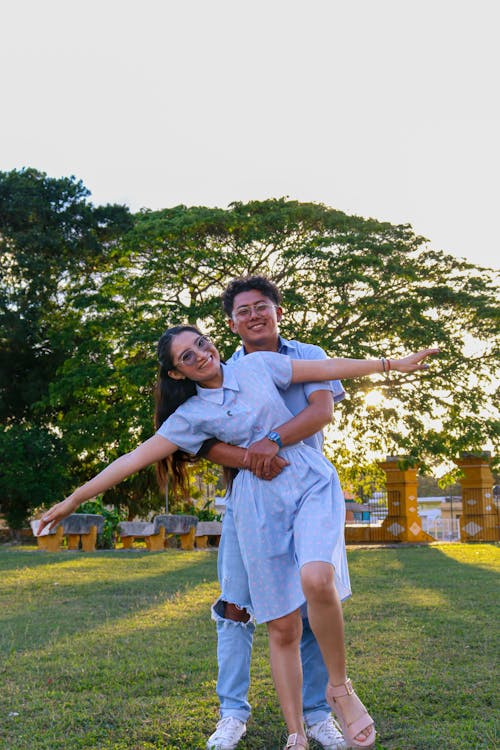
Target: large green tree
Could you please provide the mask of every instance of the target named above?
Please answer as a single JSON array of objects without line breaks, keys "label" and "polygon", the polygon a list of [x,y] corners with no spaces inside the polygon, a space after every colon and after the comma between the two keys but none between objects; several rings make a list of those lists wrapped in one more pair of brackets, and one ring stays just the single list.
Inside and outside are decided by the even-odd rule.
[{"label": "large green tree", "polygon": [[[396,375],[346,382],[348,396],[340,408],[329,445],[335,464],[350,468],[354,480],[375,454],[400,453],[415,456],[425,465],[451,459],[462,450],[480,450],[498,438],[494,396],[494,369],[498,363],[498,312],[495,274],[434,250],[407,225],[398,226],[346,214],[326,206],[280,199],[231,205],[227,209],[179,206],[161,211],[142,211],[132,219],[124,207],[91,207],[86,189],[73,179],[54,181],[32,169],[0,176],[2,357],[1,406],[6,429],[17,418],[56,434],[70,457],[69,474],[76,483],[152,433],[153,388],[156,372],[156,342],[166,326],[185,321],[195,322],[212,334],[227,357],[239,342],[229,331],[219,300],[225,284],[235,276],[259,273],[270,275],[283,290],[285,314],[282,329],[285,336],[316,342],[332,355],[358,357],[395,356],[426,345],[440,345],[442,352],[428,374],[403,378]],[[107,499],[127,504],[132,514],[163,504],[151,470],[107,494]]]},{"label": "large green tree", "polygon": [[[68,459],[65,442],[57,425],[62,413],[50,408],[49,389],[73,349],[74,343],[72,334],[86,312],[71,305],[69,290],[97,287],[102,276],[113,266],[113,254],[117,241],[131,226],[133,219],[124,206],[94,206],[88,201],[89,191],[73,178],[54,179],[32,168],[0,174],[0,415],[4,455],[15,455],[20,441],[20,431],[24,430],[27,442],[32,437],[32,449],[26,453],[25,475],[33,473],[40,487],[39,493],[24,491],[24,508],[38,503],[37,498],[46,498],[45,488],[51,487],[55,495],[55,461],[60,463],[60,476],[68,476],[61,469]],[[12,505],[12,490],[3,471],[0,475],[0,508],[4,510]],[[20,479],[16,498],[22,484]]]},{"label": "large green tree", "polygon": [[[396,356],[427,345],[440,345],[442,352],[428,374],[409,377],[389,376],[346,383],[348,396],[339,411],[339,420],[331,437],[331,457],[345,465],[362,465],[375,452],[416,456],[425,466],[453,458],[462,450],[478,450],[497,439],[498,423],[494,406],[494,368],[498,363],[498,311],[494,273],[433,250],[407,225],[399,226],[345,214],[326,206],[282,199],[231,205],[228,209],[182,206],[155,212],[145,211],[136,216],[135,226],[122,243],[120,260],[92,303],[96,319],[105,319],[117,353],[108,376],[133,381],[137,398],[125,405],[129,432],[118,431],[121,448],[151,431],[151,391],[144,385],[153,383],[155,372],[155,343],[166,326],[185,321],[197,322],[212,334],[226,356],[231,353],[238,341],[229,331],[220,306],[220,293],[231,277],[265,272],[278,283],[284,294],[285,317],[281,328],[285,335],[315,342],[332,355],[359,357]],[[65,365],[77,379],[85,354],[78,349]],[[100,378],[87,380],[87,397],[99,399]],[[371,405],[374,387],[380,396],[378,405]]]},{"label": "large green tree", "polygon": [[2,419],[21,418],[31,415],[34,406],[46,392],[55,372],[71,349],[71,343],[59,334],[68,324],[67,290],[75,285],[93,286],[110,266],[113,248],[118,238],[131,227],[132,219],[126,207],[114,205],[95,207],[88,201],[89,191],[73,178],[53,179],[33,168],[0,174],[0,340],[2,363],[0,386],[0,414]]},{"label": "large green tree", "polygon": [[62,496],[68,486],[68,458],[62,440],[52,431],[39,426],[19,423],[0,430],[0,508],[10,528],[16,530],[22,528],[33,507],[51,504],[57,498]]}]

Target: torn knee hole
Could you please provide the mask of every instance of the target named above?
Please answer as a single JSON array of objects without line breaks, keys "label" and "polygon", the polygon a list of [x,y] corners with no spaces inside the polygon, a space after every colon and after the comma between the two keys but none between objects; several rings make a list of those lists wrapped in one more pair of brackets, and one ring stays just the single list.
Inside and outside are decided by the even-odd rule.
[{"label": "torn knee hole", "polygon": [[239,622],[247,623],[250,619],[250,615],[245,608],[240,607],[234,603],[224,602],[224,618]]}]

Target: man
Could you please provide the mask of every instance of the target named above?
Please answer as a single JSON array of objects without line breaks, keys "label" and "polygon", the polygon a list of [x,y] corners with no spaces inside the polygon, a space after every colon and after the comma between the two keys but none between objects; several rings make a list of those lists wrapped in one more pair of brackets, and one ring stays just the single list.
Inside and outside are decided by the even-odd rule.
[{"label": "man", "polygon": [[[207,742],[207,750],[233,750],[245,734],[250,708],[247,698],[250,679],[250,660],[255,627],[246,608],[250,600],[247,578],[240,551],[230,504],[225,512],[218,562],[221,596],[212,609],[217,624],[219,673],[217,683],[221,720]],[[339,380],[329,383],[295,384],[282,394],[287,406],[295,418],[246,449],[215,442],[205,454],[210,460],[228,467],[251,470],[259,477],[272,480],[286,464],[277,454],[281,445],[291,445],[302,440],[321,451],[323,441],[322,430],[331,420],[334,401],[342,400],[344,392]],[[232,280],[223,294],[223,302],[231,330],[240,337],[243,345],[228,362],[255,351],[276,351],[298,359],[321,359],[327,357],[319,347],[283,339],[279,334],[279,323],[282,317],[281,296],[275,284],[262,275]],[[335,725],[325,698],[327,672],[318,645],[307,620],[307,613],[304,606],[301,651],[304,677],[303,690],[303,708],[307,734],[326,750],[341,750],[347,746]]]}]

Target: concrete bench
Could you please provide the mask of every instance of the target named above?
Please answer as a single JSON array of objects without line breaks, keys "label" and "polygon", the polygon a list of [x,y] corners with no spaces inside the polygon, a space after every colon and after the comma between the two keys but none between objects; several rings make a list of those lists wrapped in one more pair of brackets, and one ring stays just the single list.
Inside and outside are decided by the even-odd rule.
[{"label": "concrete bench", "polygon": [[208,545],[208,537],[217,537],[217,547],[222,531],[222,523],[218,521],[198,521],[195,534],[195,543],[197,548],[206,548]]},{"label": "concrete bench", "polygon": [[53,529],[49,531],[46,528],[41,536],[37,536],[38,527],[40,523],[40,520],[30,521],[32,531],[37,540],[37,544],[39,548],[47,551],[59,551],[64,535],[67,539],[68,549],[73,550],[78,550],[81,541],[82,550],[86,552],[91,552],[95,551],[97,538],[98,534],[102,533],[104,526],[104,517],[97,514],[85,514],[72,514],[65,519]]},{"label": "concrete bench", "polygon": [[103,516],[95,514],[74,513],[62,521],[63,533],[67,537],[68,549],[74,550],[78,550],[80,541],[81,541],[82,551],[89,552],[95,551],[96,546],[97,536],[103,532],[105,520]]},{"label": "concrete bench", "polygon": [[158,551],[165,548],[167,535],[180,535],[181,549],[190,550],[194,549],[195,530],[198,520],[195,516],[166,514],[156,516],[152,522],[130,521],[118,523],[118,529],[124,548],[128,549],[132,548],[135,539],[144,539],[149,551]]},{"label": "concrete bench", "polygon": [[137,521],[127,522],[123,521],[118,524],[118,532],[120,536],[124,549],[132,549],[135,539],[144,539],[144,540],[149,551],[157,551],[163,549],[165,544],[165,530],[162,528],[157,529],[153,523]]},{"label": "concrete bench", "polygon": [[47,551],[54,552],[59,550],[63,539],[63,528],[60,524],[50,531],[46,528],[43,532],[43,536],[37,536],[40,520],[31,520],[30,524],[33,534],[36,538],[38,548]]}]

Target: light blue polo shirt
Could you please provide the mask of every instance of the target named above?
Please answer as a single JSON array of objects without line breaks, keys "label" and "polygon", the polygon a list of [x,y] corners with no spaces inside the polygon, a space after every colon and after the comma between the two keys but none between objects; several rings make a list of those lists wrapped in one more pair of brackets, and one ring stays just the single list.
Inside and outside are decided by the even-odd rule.
[{"label": "light blue polo shirt", "polygon": [[[309,404],[309,396],[314,392],[320,390],[327,390],[333,393],[334,403],[340,402],[345,396],[345,391],[340,380],[322,382],[304,383],[293,383],[285,390],[280,389],[280,393],[289,411],[295,416],[304,410]],[[312,360],[328,358],[323,349],[318,346],[301,342],[296,340],[287,340],[279,335],[277,352],[288,356],[292,359]],[[320,431],[302,441],[321,452],[323,448],[323,432]],[[247,354],[242,346],[231,357],[227,362],[228,365],[237,361]]]}]

